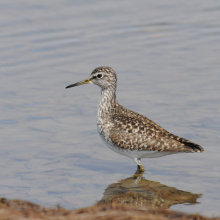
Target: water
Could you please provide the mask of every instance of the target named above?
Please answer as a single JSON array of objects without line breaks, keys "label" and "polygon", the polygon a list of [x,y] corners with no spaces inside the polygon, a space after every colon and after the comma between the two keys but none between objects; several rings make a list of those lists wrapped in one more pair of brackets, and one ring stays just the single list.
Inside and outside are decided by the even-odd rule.
[{"label": "water", "polygon": [[[220,117],[220,76],[219,72],[220,42],[220,1],[214,1],[142,1],[75,1],[59,0],[34,2],[25,0],[17,2],[0,1],[0,71],[1,75],[0,98],[0,127],[1,131],[0,154],[0,197],[25,199],[46,206],[53,206],[59,204],[67,208],[80,208],[99,202],[112,201],[115,194],[119,202],[128,201],[110,189],[124,183],[122,193],[129,201],[130,197],[140,205],[134,198],[143,196],[142,205],[155,204],[190,213],[198,213],[210,216],[220,216],[220,169],[219,165]],[[152,173],[151,177],[146,172],[141,180],[131,180],[128,185],[126,179],[132,176],[136,168],[135,162],[111,151],[103,144],[96,131],[96,112],[100,89],[92,84],[66,90],[65,86],[87,78],[93,69],[103,65],[111,66],[118,74],[118,83],[117,98],[119,103],[150,118],[169,131],[198,143],[205,148],[205,153],[174,155],[162,158],[142,160],[143,166]],[[155,184],[158,191],[149,191],[149,187],[154,189]]]}]

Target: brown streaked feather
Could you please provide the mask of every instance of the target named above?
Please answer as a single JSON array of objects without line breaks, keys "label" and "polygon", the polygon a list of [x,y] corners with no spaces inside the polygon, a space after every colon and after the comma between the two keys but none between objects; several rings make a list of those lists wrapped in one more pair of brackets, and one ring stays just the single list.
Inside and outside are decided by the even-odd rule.
[{"label": "brown streaked feather", "polygon": [[113,144],[125,149],[143,151],[154,151],[187,152],[202,152],[205,150],[200,146],[190,141],[172,134],[167,131],[152,121],[145,117],[135,112],[129,110],[122,106],[117,103],[112,113],[112,120],[114,125],[110,131],[110,135],[109,137],[113,143]]}]

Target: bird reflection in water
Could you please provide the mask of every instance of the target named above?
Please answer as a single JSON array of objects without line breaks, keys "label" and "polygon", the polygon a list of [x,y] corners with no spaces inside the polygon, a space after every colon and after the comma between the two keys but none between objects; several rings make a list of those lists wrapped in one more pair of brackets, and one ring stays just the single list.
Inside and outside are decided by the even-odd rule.
[{"label": "bird reflection in water", "polygon": [[131,177],[126,179],[121,180],[117,183],[110,184],[106,189],[103,198],[97,203],[100,204],[112,203],[123,204],[128,204],[138,206],[156,207],[169,209],[172,205],[181,204],[193,205],[198,203],[196,200],[202,196],[202,194],[195,194],[188,192],[176,189],[177,188],[167,186],[160,183],[149,180],[146,180],[143,176],[142,178],[143,172],[137,170],[135,174]]}]

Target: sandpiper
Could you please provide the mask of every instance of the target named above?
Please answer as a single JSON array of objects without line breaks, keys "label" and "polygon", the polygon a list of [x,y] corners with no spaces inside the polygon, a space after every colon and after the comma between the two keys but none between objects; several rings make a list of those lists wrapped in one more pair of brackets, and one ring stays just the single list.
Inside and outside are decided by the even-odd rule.
[{"label": "sandpiper", "polygon": [[153,158],[160,157],[172,154],[188,152],[192,153],[195,152],[204,152],[203,148],[197,144],[185,139],[170,133],[146,117],[128,109],[118,103],[116,99],[117,76],[114,70],[110,67],[102,66],[93,70],[89,78],[74,84],[65,87],[68,88],[90,83],[98,85],[101,89],[101,95],[99,101],[97,117],[97,125],[98,131],[102,139],[110,149],[122,155],[126,156],[135,160],[139,170],[144,171],[144,169],[141,163],[141,158]]}]

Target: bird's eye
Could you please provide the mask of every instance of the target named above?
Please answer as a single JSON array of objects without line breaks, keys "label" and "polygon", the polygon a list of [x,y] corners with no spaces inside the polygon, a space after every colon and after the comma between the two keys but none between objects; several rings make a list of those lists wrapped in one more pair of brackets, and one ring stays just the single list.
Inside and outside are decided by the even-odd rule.
[{"label": "bird's eye", "polygon": [[98,74],[97,77],[98,78],[102,78],[104,76],[102,74]]}]

